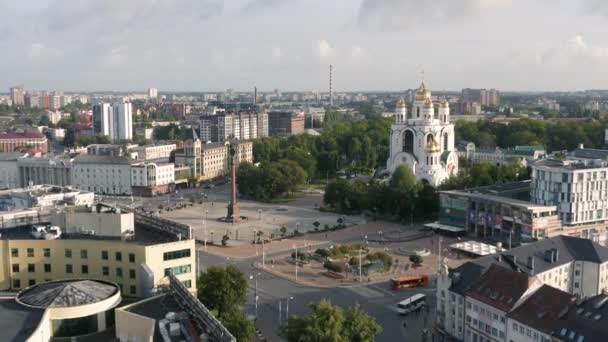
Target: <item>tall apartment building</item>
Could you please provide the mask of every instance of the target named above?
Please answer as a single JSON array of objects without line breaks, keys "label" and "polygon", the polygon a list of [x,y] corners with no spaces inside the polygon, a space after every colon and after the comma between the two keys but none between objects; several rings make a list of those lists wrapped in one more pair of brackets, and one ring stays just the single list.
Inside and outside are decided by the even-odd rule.
[{"label": "tall apartment building", "polygon": [[10,95],[13,107],[14,106],[24,106],[25,104],[25,91],[23,86],[16,86],[10,88]]},{"label": "tall apartment building", "polygon": [[37,108],[41,107],[41,97],[37,94],[32,93],[28,93],[25,95],[24,102],[25,106],[31,108]]},{"label": "tall apartment building", "polygon": [[268,119],[265,113],[243,112],[239,113],[226,113],[200,116],[199,123],[201,135],[201,140],[205,142],[223,142],[234,138],[241,140],[255,139],[259,136],[268,136]]},{"label": "tall apartment building", "polygon": [[572,227],[581,231],[583,237],[587,237],[599,241],[605,241],[607,237],[607,229],[605,223],[608,218],[608,151],[604,150],[585,149],[582,145],[578,147],[564,159],[543,159],[532,164],[532,180],[530,192],[532,202],[543,205],[552,205],[557,206],[560,217],[564,227]]},{"label": "tall apartment building", "polygon": [[148,98],[151,100],[156,100],[158,97],[158,89],[156,88],[148,88],[147,91]]},{"label": "tall apartment building", "polygon": [[272,111],[268,112],[268,119],[269,135],[274,136],[288,136],[303,133],[305,128],[305,119],[304,112],[297,110],[295,111]]},{"label": "tall apartment building", "polygon": [[491,106],[489,105],[498,106],[500,103],[500,95],[498,90],[494,89],[479,89],[463,88],[461,94],[461,98],[460,100],[462,104],[471,103],[478,103],[484,106]]},{"label": "tall apartment building", "polygon": [[133,136],[132,111],[132,107],[131,103],[117,103],[115,104],[101,103],[93,106],[93,130],[95,134],[100,134],[109,136],[112,141],[128,140],[132,140]]},{"label": "tall apartment building", "polygon": [[[542,341],[539,334],[536,340],[531,330],[519,330],[519,323],[510,320],[517,320],[516,310],[539,290],[546,291],[547,287],[581,298],[596,296],[608,290],[608,249],[590,240],[566,236],[562,235],[492,255],[485,256],[466,263],[450,271],[446,265],[442,265],[437,282],[436,332],[434,341],[530,341],[522,338],[522,334],[534,341]],[[559,312],[544,312],[558,317],[564,314]],[[523,323],[533,324],[532,320]]]}]

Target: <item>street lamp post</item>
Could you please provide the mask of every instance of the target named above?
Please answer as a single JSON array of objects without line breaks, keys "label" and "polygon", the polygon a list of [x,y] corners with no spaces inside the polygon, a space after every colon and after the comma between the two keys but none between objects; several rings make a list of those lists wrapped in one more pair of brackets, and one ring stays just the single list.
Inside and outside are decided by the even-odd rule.
[{"label": "street lamp post", "polygon": [[208,237],[207,224],[208,210],[205,211],[204,228],[204,235],[205,233],[204,242],[204,248],[206,252],[207,250],[207,241]]},{"label": "street lamp post", "polygon": [[292,296],[290,297],[288,297],[286,301],[286,322],[288,321],[289,317],[289,301],[294,299],[294,297]]},{"label": "street lamp post", "polygon": [[295,279],[297,283],[298,277],[298,252],[297,247],[294,243],[293,247],[295,251]]},{"label": "street lamp post", "polygon": [[254,298],[255,312],[255,319],[257,322],[258,314],[258,276],[262,274],[260,273],[259,272],[254,275],[252,275],[250,276],[250,280],[253,280],[255,276]]}]

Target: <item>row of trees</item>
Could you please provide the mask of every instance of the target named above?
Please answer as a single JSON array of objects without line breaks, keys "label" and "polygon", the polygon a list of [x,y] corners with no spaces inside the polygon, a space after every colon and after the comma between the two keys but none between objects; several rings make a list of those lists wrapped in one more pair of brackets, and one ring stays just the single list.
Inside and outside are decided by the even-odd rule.
[{"label": "row of trees", "polygon": [[481,148],[493,148],[497,146],[505,148],[510,148],[520,145],[544,145],[548,151],[571,150],[581,143],[590,148],[602,148],[604,143],[604,131],[608,126],[608,120],[571,123],[570,121],[559,121],[555,123],[533,119],[526,118],[514,121],[507,125],[485,121],[472,122],[458,121],[455,126],[457,139],[471,141]]},{"label": "row of trees", "polygon": [[379,117],[375,117],[368,120],[355,121],[348,119],[327,123],[321,136],[303,135],[297,135],[286,138],[274,137],[267,137],[255,139],[253,150],[255,162],[270,161],[277,161],[281,159],[288,159],[296,161],[306,172],[308,179],[315,179],[335,176],[338,170],[345,168],[350,168],[354,171],[373,169],[384,163],[388,155],[388,145],[392,120]]},{"label": "row of trees", "polygon": [[275,162],[264,161],[257,166],[247,162],[242,162],[239,166],[237,173],[237,184],[239,193],[246,197],[258,200],[271,200],[277,198],[289,196],[293,192],[300,186],[306,182],[306,171],[294,160],[282,159]]},{"label": "row of trees", "polygon": [[405,166],[400,166],[395,171],[389,182],[384,183],[373,180],[367,183],[359,180],[352,182],[342,179],[333,180],[326,187],[324,201],[331,209],[343,213],[355,214],[364,211],[371,211],[374,215],[379,214],[397,218],[407,223],[412,219],[430,218],[434,216],[438,209],[438,195],[434,188],[425,182],[417,182],[411,170]]},{"label": "row of trees", "polygon": [[345,315],[341,308],[324,299],[317,303],[310,304],[311,314],[307,316],[290,316],[286,325],[280,328],[279,335],[284,338],[289,342],[312,342],[321,341],[344,342],[370,342],[375,340],[375,336],[382,332],[381,326],[377,323],[375,319],[362,310],[358,304],[350,306]]},{"label": "row of trees", "polygon": [[[367,182],[357,180],[353,182],[342,179],[335,179],[326,186],[324,201],[330,208],[341,213],[356,214],[366,211],[376,214],[397,218],[404,222],[413,220],[434,218],[438,210],[438,191],[426,182],[417,182],[413,173],[408,167],[402,165],[396,169],[389,181],[384,183],[374,180]],[[517,164],[510,164],[498,166],[492,163],[484,162],[470,166],[462,163],[462,168],[458,175],[448,179],[438,189],[445,190],[469,188],[527,179],[530,177],[527,169]]]}]

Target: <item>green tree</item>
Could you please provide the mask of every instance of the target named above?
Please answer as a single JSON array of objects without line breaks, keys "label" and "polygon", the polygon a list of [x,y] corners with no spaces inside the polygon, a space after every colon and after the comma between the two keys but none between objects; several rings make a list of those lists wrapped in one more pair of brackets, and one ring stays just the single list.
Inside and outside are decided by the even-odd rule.
[{"label": "green tree", "polygon": [[237,341],[251,341],[255,333],[255,328],[253,322],[247,318],[245,314],[238,309],[238,307],[233,307],[224,313],[219,319],[229,332],[235,337]]},{"label": "green tree", "polygon": [[349,308],[346,314],[343,330],[344,337],[345,335],[348,341],[353,342],[370,342],[375,340],[375,336],[382,332],[382,327],[377,323],[375,319],[362,310],[358,303]]},{"label": "green tree", "polygon": [[206,272],[201,272],[198,277],[197,281],[198,295],[199,300],[210,309],[215,309],[218,313],[218,317],[222,318],[225,312],[227,314],[231,309],[236,308],[240,305],[245,303],[248,285],[245,276],[239,269],[231,265],[224,268],[216,266],[209,267]]},{"label": "green tree", "polygon": [[423,258],[421,256],[417,255],[410,255],[409,259],[414,265],[418,265],[422,264],[423,260]]},{"label": "green tree", "polygon": [[287,324],[279,329],[279,335],[284,338],[289,342],[317,342],[321,341],[342,342],[370,342],[374,341],[376,335],[382,331],[380,326],[376,323],[375,319],[363,312],[358,305],[351,306],[348,311],[345,317],[341,308],[324,299],[317,304],[310,304],[311,314],[307,316],[293,316],[289,317]]},{"label": "green tree", "polygon": [[405,165],[401,165],[396,168],[390,180],[389,184],[392,189],[397,189],[403,191],[409,192],[415,190],[416,182],[415,177],[411,169]]}]

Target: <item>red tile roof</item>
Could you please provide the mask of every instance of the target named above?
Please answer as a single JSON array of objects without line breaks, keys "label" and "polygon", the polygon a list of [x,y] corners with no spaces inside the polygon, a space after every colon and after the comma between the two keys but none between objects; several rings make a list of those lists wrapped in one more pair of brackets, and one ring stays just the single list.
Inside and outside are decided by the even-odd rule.
[{"label": "red tile roof", "polygon": [[25,133],[0,133],[0,139],[31,139],[35,138],[40,139],[44,139],[47,137],[41,133],[35,132],[27,132]]},{"label": "red tile roof", "polygon": [[509,312],[521,297],[529,288],[534,279],[525,273],[518,272],[493,264],[488,268],[486,272],[482,274],[478,280],[472,284],[466,294],[468,296],[498,309],[504,312]]}]

